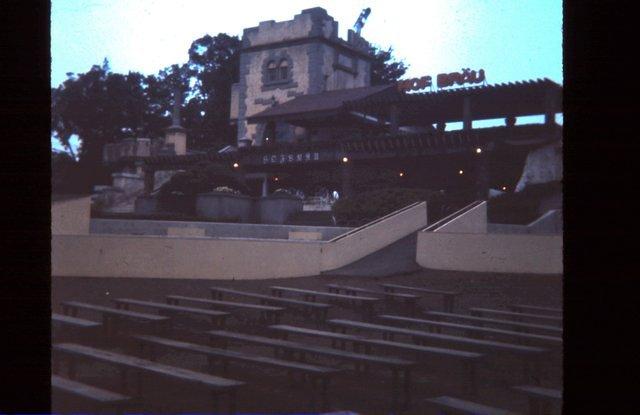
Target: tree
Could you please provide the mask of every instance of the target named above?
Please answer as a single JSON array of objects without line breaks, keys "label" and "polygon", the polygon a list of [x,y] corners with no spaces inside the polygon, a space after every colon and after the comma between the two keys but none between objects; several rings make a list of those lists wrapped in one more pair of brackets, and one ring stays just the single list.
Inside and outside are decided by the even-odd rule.
[{"label": "tree", "polygon": [[396,81],[405,74],[408,68],[402,60],[397,60],[393,55],[393,49],[391,46],[386,50],[373,46],[369,49],[375,58],[371,68],[371,84],[372,86],[389,84]]},{"label": "tree", "polygon": [[102,66],[95,65],[86,73],[78,75],[70,74],[67,80],[52,92],[52,132],[66,148],[70,148],[69,140],[73,134],[77,135],[81,141],[79,152],[79,165],[83,172],[94,179],[94,183],[107,180],[106,173],[101,167],[103,146],[109,142],[116,142],[128,137],[134,136],[136,127],[140,124],[141,113],[144,109],[145,103],[143,84],[144,77],[137,73],[131,72],[127,75],[110,73],[106,59]]},{"label": "tree", "polygon": [[193,86],[193,97],[186,106],[186,112],[188,119],[190,132],[195,147],[208,148],[218,148],[235,142],[235,130],[229,124],[231,92],[231,85],[238,81],[239,67],[239,52],[241,43],[238,37],[221,33],[214,37],[207,35],[194,41],[189,48],[189,73],[192,78]]}]

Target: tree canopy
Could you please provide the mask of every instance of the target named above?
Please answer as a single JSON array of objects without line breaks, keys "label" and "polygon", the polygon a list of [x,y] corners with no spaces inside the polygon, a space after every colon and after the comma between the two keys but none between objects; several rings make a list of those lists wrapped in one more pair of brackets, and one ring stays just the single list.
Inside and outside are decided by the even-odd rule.
[{"label": "tree canopy", "polygon": [[[175,64],[161,70],[156,74],[146,76],[137,72],[123,74],[111,72],[107,58],[101,65],[94,65],[88,72],[80,74],[67,73],[68,77],[59,87],[51,89],[52,116],[51,123],[52,134],[75,157],[69,141],[76,134],[82,142],[78,151],[79,165],[96,181],[108,181],[107,173],[101,170],[102,151],[105,144],[141,134],[151,138],[162,136],[164,129],[171,124],[171,114],[176,87],[182,92],[181,124],[188,129],[189,148],[196,149],[218,148],[235,142],[235,130],[229,123],[229,116],[232,84],[238,81],[240,41],[237,37],[221,33],[215,36],[206,35],[193,41],[188,50],[189,60],[183,64]],[[372,85],[390,83],[400,78],[407,71],[404,62],[394,59],[391,48],[385,50],[372,47],[375,60],[372,69]]]}]

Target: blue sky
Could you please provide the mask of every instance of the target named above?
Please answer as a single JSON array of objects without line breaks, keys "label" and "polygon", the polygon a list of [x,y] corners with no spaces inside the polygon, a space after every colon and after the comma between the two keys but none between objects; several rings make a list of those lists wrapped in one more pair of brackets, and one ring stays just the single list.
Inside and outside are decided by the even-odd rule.
[{"label": "blue sky", "polygon": [[65,81],[67,72],[84,73],[107,57],[114,72],[138,71],[147,74],[157,73],[161,69],[174,63],[186,63],[188,49],[192,41],[208,33],[214,35],[221,32],[241,36],[243,28],[255,26],[263,20],[290,20],[304,8],[323,7],[338,21],[343,39],[364,7],[373,9],[361,33],[371,43],[384,47],[392,46],[397,57],[403,59],[409,66],[406,78],[449,72],[459,71],[463,68],[484,69],[489,84],[547,77],[562,84],[562,0],[456,0],[438,1],[340,0],[332,1],[306,0],[286,1],[282,0],[225,2],[204,0],[52,0],[51,23],[52,88]]}]

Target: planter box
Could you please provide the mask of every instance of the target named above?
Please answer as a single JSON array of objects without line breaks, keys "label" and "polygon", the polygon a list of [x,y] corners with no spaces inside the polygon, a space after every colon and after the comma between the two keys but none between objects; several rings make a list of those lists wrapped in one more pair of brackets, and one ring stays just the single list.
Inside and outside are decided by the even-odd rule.
[{"label": "planter box", "polygon": [[198,194],[196,201],[196,215],[200,217],[227,222],[241,222],[245,223],[250,222],[253,216],[253,199],[247,196],[214,191],[212,192]]},{"label": "planter box", "polygon": [[260,223],[269,224],[284,224],[293,213],[300,212],[303,210],[303,201],[295,197],[287,195],[272,195],[259,199],[257,209]]},{"label": "planter box", "polygon": [[152,196],[138,196],[135,201],[135,206],[134,210],[136,214],[152,214],[157,213],[158,209],[158,202],[156,197]]}]

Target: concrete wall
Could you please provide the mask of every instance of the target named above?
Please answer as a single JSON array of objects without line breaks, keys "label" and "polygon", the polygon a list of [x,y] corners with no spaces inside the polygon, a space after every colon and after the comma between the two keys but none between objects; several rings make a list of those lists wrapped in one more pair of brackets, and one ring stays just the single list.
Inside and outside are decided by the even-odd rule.
[{"label": "concrete wall", "polygon": [[52,235],[71,234],[88,234],[90,229],[90,219],[91,197],[86,195],[85,197],[71,198],[52,202],[51,211],[51,229]]},{"label": "concrete wall", "polygon": [[549,274],[562,274],[563,270],[562,254],[563,244],[561,235],[491,234],[482,233],[474,234],[420,232],[418,236],[416,260],[422,267],[432,269],[483,272]]},{"label": "concrete wall", "polygon": [[328,240],[347,232],[353,228],[339,227],[305,226],[285,225],[241,224],[203,222],[193,222],[146,220],[97,219],[96,219],[92,219],[90,229],[92,234],[151,235],[166,236],[168,227],[201,228],[205,230],[205,236],[212,237],[248,238],[267,239],[289,239],[289,232],[304,232],[321,233],[321,240]]},{"label": "concrete wall", "polygon": [[52,276],[120,277],[149,278],[260,279],[318,275],[320,271],[320,242],[234,239],[222,239],[175,237],[104,235],[53,235],[52,240]]},{"label": "concrete wall", "polygon": [[[92,234],[86,235],[55,235],[52,239],[52,276],[167,278],[245,279],[279,278],[318,275],[322,272],[334,269],[366,256],[412,233],[426,225],[426,203],[422,202],[401,210],[355,230],[344,237],[325,241],[248,239],[232,238],[210,238],[179,236],[166,237],[156,236]],[[310,227],[278,227],[283,228],[314,228]],[[177,232],[172,225],[171,233]],[[234,223],[233,227],[242,227]]]},{"label": "concrete wall", "polygon": [[271,224],[284,224],[290,216],[295,213],[303,211],[303,200],[294,197],[272,196],[274,195],[261,198],[257,201],[257,208],[260,220],[262,223]]},{"label": "concrete wall", "polygon": [[399,213],[395,212],[375,222],[356,229],[347,234],[337,237],[328,244],[323,245],[322,266],[323,271],[333,270],[347,265],[395,242],[417,231],[427,225],[427,209],[426,202],[421,202]]},{"label": "concrete wall", "polygon": [[[488,230],[499,229],[501,225],[497,227],[487,225],[486,202],[483,202],[440,227],[430,231],[423,231],[418,233],[416,253],[416,262],[424,268],[462,271],[539,274],[561,274],[563,269],[562,256],[562,234],[546,235],[494,233],[487,233]],[[555,214],[551,214],[538,223],[532,223],[535,229],[545,229],[552,225]]]},{"label": "concrete wall", "polygon": [[486,202],[484,202],[473,208],[454,219],[433,230],[433,232],[462,233],[487,233],[487,206]]},{"label": "concrete wall", "polygon": [[253,198],[242,195],[237,195],[215,191],[213,192],[198,194],[196,200],[196,214],[201,217],[216,220],[228,220],[232,219],[241,222],[248,222],[253,219],[254,203]]},{"label": "concrete wall", "polygon": [[488,223],[488,233],[517,234],[558,234],[563,232],[563,219],[561,210],[550,210],[539,218],[527,225],[518,225],[506,224]]}]

